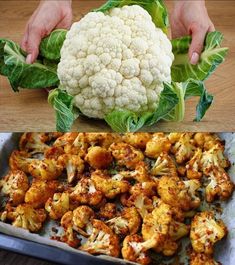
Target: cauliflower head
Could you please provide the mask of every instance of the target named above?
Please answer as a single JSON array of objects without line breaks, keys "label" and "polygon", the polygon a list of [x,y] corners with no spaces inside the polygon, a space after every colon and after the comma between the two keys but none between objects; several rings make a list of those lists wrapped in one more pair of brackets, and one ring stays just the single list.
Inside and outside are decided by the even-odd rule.
[{"label": "cauliflower head", "polygon": [[190,265],[220,265],[222,264],[216,261],[209,255],[207,255],[203,253],[197,253],[193,251],[190,254]]},{"label": "cauliflower head", "polygon": [[13,171],[11,171],[1,180],[0,181],[0,189],[2,186],[2,193],[8,196],[9,196],[11,204],[14,206],[16,206],[24,201],[25,194],[29,187],[29,183],[28,179],[26,175],[23,171],[17,170]]},{"label": "cauliflower head", "polygon": [[156,28],[148,12],[139,6],[133,5],[120,8],[115,8],[106,13],[98,12],[91,12],[84,16],[80,21],[73,24],[67,35],[61,50],[61,59],[59,64],[57,73],[61,83],[68,93],[75,96],[74,105],[80,109],[82,113],[89,117],[104,119],[105,115],[114,110],[127,110],[139,113],[146,111],[154,111],[158,104],[160,94],[163,89],[163,82],[171,82],[171,67],[173,59],[172,48],[170,41],[161,29]]},{"label": "cauliflower head", "polygon": [[190,237],[192,245],[194,251],[198,253],[203,253],[209,255],[213,254],[213,247],[216,242],[220,240],[226,235],[227,231],[226,227],[222,220],[216,220],[213,212],[207,211],[196,214],[194,217],[191,224]]}]

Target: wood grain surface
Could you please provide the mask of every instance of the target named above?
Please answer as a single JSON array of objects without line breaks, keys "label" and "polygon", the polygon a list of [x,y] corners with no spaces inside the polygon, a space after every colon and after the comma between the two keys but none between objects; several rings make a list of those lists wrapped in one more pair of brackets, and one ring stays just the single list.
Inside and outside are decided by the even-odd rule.
[{"label": "wood grain surface", "polygon": [[[229,54],[226,61],[207,82],[208,90],[215,95],[215,101],[202,123],[192,123],[195,113],[196,100],[194,99],[187,102],[186,115],[185,120],[181,123],[160,123],[155,126],[145,129],[151,131],[167,131],[174,130],[183,131],[187,130],[194,131],[235,131],[235,54],[235,1],[207,1],[209,13],[217,29],[224,33],[225,36],[224,45],[230,48]],[[47,104],[47,93],[43,90],[25,90],[15,94],[11,89],[7,80],[5,77],[0,77],[0,131],[51,131],[55,130],[55,122],[53,109]],[[0,1],[0,8],[1,12],[0,21],[0,37],[9,38],[20,43],[26,22],[39,2],[37,1],[8,1]],[[86,131],[97,131],[110,130],[104,122],[85,119],[78,119],[74,125],[73,130]],[[74,20],[78,20],[92,8],[100,6],[103,1],[91,1],[87,0],[79,1],[73,0]],[[172,1],[165,1],[170,9],[172,8]]]}]

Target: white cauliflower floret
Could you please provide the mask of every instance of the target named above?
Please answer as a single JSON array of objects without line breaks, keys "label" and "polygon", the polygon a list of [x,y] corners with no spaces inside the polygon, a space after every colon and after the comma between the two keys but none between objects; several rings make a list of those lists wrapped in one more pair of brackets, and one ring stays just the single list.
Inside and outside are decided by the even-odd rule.
[{"label": "white cauliflower floret", "polygon": [[171,44],[167,37],[160,29],[156,28],[149,14],[141,6],[125,6],[121,8],[115,8],[105,14],[101,12],[90,12],[78,22],[74,23],[68,33],[61,51],[61,60],[58,66],[58,75],[61,83],[68,93],[75,96],[74,103],[86,116],[103,119],[105,115],[115,109],[123,109],[136,112],[151,111],[155,110],[158,104],[159,96],[163,88],[163,82],[171,82],[170,70],[173,59]]}]

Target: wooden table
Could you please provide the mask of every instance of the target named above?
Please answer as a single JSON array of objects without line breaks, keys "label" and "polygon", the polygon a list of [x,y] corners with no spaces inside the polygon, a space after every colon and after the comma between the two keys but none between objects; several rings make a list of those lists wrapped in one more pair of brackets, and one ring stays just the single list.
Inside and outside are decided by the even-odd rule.
[{"label": "wooden table", "polygon": [[[217,29],[225,34],[224,46],[230,47],[230,51],[226,61],[209,80],[207,83],[208,91],[215,95],[215,101],[202,123],[192,123],[195,113],[196,100],[194,99],[187,102],[186,115],[185,120],[181,123],[160,123],[153,127],[145,129],[153,131],[155,130],[162,131],[178,130],[181,131],[187,130],[196,131],[235,131],[235,91],[234,87],[235,83],[235,18],[235,1],[207,1],[209,12],[215,24]],[[55,130],[55,122],[53,109],[47,104],[47,93],[43,90],[25,90],[15,94],[11,89],[7,80],[5,77],[0,77],[0,131],[51,131]],[[0,37],[9,38],[18,42],[20,41],[23,33],[25,24],[28,19],[37,5],[39,1],[0,1],[0,8],[1,12],[0,21]],[[109,130],[104,122],[84,119],[79,119],[74,125],[73,130],[86,131],[98,131]],[[82,15],[87,13],[92,8],[100,5],[104,1],[90,1],[88,0],[78,1],[73,0],[74,20],[78,20]],[[167,5],[172,9],[172,1],[167,1]]]}]

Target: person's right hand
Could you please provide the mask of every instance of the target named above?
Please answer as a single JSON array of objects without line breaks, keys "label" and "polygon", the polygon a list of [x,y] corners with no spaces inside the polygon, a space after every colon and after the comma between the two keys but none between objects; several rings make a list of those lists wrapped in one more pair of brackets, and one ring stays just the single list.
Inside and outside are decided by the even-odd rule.
[{"label": "person's right hand", "polygon": [[50,34],[53,29],[58,28],[64,28],[66,29],[71,27],[72,21],[72,15],[71,0],[55,1],[49,1],[43,0],[45,1],[41,1],[38,7],[34,12],[27,24],[21,45],[21,48],[27,52],[26,63],[33,63],[36,59],[38,55],[39,51],[39,46],[42,38],[43,38]]}]

